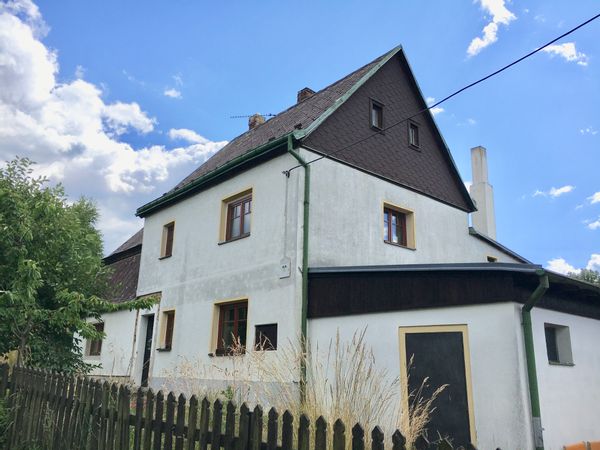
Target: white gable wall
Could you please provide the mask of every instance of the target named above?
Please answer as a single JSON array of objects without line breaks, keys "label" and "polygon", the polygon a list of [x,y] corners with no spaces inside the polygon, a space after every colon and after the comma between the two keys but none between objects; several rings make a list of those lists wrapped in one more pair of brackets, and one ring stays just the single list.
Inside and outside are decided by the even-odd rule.
[{"label": "white gable wall", "polygon": [[[311,165],[310,251],[310,267],[336,266],[486,262],[488,256],[496,257],[499,262],[520,262],[468,233],[468,213],[454,207],[326,158]],[[416,250],[383,243],[383,205],[385,201],[414,212]],[[314,152],[304,151],[303,154],[308,161],[318,157]]]}]

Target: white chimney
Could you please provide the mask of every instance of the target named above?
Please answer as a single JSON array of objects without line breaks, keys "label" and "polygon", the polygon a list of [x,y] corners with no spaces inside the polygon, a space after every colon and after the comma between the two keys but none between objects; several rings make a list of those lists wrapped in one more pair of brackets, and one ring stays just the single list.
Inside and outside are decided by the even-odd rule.
[{"label": "white chimney", "polygon": [[470,194],[477,208],[476,212],[472,213],[472,225],[475,230],[495,240],[496,238],[496,230],[493,195],[493,187],[489,184],[488,173],[486,148],[479,146],[471,149],[472,179],[472,183],[470,187]]}]

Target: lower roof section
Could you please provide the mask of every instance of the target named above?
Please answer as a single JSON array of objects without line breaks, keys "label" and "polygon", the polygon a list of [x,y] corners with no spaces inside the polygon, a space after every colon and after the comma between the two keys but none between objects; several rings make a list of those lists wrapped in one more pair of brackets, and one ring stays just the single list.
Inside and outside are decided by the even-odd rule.
[{"label": "lower roof section", "polygon": [[551,272],[545,271],[539,265],[503,263],[467,263],[463,264],[444,264],[330,267],[313,268],[309,270],[308,317],[315,318],[431,308],[507,302],[524,303],[539,284],[539,275],[544,273],[548,275],[550,287],[536,306],[557,311],[588,317],[600,320],[600,287]]}]

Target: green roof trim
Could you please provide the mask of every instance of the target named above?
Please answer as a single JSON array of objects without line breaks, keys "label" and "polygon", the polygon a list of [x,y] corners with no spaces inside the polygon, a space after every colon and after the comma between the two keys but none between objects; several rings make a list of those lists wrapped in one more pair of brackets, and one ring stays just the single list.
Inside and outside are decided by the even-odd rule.
[{"label": "green roof trim", "polygon": [[140,217],[144,217],[184,198],[191,194],[200,190],[207,184],[220,178],[228,173],[257,158],[266,154],[271,151],[283,146],[287,147],[288,134],[285,135],[264,144],[231,160],[212,171],[198,178],[179,189],[170,192],[142,206],[136,210],[136,216]]}]

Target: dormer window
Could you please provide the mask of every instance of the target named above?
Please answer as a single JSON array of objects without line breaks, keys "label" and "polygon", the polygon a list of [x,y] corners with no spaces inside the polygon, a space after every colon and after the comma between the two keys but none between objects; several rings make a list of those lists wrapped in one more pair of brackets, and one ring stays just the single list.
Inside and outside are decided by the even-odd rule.
[{"label": "dormer window", "polygon": [[419,126],[415,123],[413,122],[409,122],[408,127],[408,136],[409,144],[411,147],[418,148],[420,147]]},{"label": "dormer window", "polygon": [[383,104],[371,99],[370,102],[370,124],[372,128],[379,130],[383,130],[384,126],[383,117]]}]

